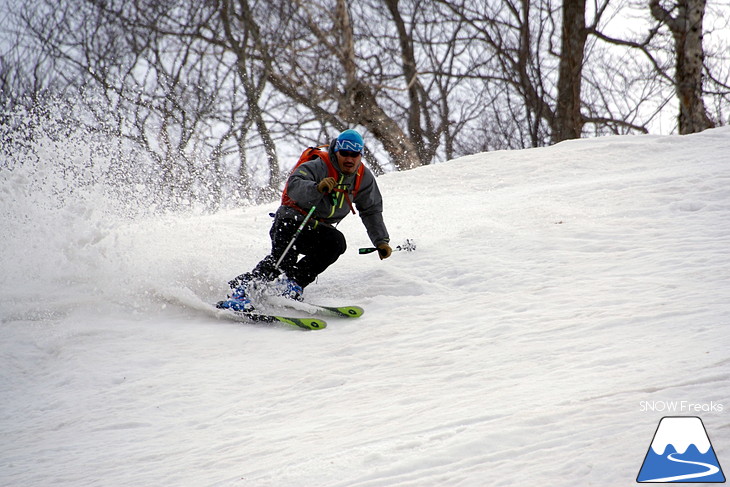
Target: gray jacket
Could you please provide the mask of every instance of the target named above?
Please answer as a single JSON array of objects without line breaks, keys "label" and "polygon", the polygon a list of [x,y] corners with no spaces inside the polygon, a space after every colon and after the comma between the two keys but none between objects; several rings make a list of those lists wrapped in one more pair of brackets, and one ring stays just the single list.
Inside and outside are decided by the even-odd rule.
[{"label": "gray jacket", "polygon": [[[307,213],[313,205],[317,207],[312,218],[331,226],[337,225],[352,210],[342,192],[334,192],[325,196],[317,190],[317,184],[329,175],[326,162],[319,158],[315,159],[301,164],[290,176],[287,182],[287,192],[289,197],[294,200],[299,207]],[[347,189],[347,196],[357,210],[367,231],[369,237],[374,246],[389,241],[389,236],[382,217],[383,206],[382,197],[373,174],[367,167],[363,166],[363,173],[360,186],[354,198],[352,194],[357,174],[343,175],[339,168],[334,150],[334,139],[329,147],[329,154],[332,164],[337,171],[338,188]],[[282,205],[277,212],[281,217],[293,218],[301,222],[305,216],[295,209]]]}]

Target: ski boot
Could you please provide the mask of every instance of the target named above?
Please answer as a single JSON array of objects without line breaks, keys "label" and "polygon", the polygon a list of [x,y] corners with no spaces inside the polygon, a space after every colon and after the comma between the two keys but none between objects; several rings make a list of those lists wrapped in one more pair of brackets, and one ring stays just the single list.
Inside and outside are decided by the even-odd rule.
[{"label": "ski boot", "polygon": [[298,301],[303,301],[303,288],[294,281],[290,279],[278,279],[274,284],[274,289],[277,294],[286,298]]},{"label": "ski boot", "polygon": [[221,309],[229,309],[240,312],[252,312],[255,308],[251,301],[246,294],[246,285],[241,285],[233,290],[233,291],[227,300],[217,303],[217,307]]}]

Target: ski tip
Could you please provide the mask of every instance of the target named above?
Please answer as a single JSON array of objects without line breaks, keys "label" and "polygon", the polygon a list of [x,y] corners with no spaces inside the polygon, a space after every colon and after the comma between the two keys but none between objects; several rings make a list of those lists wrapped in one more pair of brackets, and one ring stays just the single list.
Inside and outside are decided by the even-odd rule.
[{"label": "ski tip", "polygon": [[364,311],[363,307],[355,306],[331,306],[313,305],[317,310],[319,312],[326,315],[343,318],[357,318],[363,315]]},{"label": "ski tip", "polygon": [[362,307],[356,306],[350,306],[342,308],[340,310],[343,314],[344,315],[349,317],[356,318],[361,316],[364,314],[364,310]]},{"label": "ski tip", "polygon": [[275,317],[280,321],[303,329],[312,330],[320,330],[326,328],[327,324],[324,320],[311,318],[301,318],[279,317]]}]

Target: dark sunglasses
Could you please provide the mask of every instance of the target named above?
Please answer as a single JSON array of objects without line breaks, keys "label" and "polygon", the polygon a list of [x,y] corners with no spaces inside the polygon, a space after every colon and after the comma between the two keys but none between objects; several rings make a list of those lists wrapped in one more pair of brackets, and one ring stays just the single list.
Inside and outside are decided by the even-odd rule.
[{"label": "dark sunglasses", "polygon": [[360,152],[344,150],[340,150],[339,153],[340,154],[345,157],[346,157],[354,158],[362,154]]}]

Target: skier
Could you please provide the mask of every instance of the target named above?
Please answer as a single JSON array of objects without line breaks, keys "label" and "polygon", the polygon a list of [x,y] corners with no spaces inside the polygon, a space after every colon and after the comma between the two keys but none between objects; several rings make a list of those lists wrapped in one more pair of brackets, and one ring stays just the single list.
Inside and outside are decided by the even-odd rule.
[{"label": "skier", "polygon": [[[303,290],[346,251],[345,236],[334,227],[356,206],[371,241],[378,251],[381,260],[390,257],[392,250],[389,244],[389,236],[382,217],[382,198],[374,176],[362,163],[363,138],[357,131],[349,129],[343,132],[329,144],[327,153],[299,165],[291,172],[282,196],[282,203],[276,212],[270,232],[272,247],[271,253],[258,263],[252,271],[240,275],[228,282],[233,291],[228,300],[219,302],[218,307],[251,312],[254,308],[246,289],[253,283],[272,283],[271,287],[276,294],[301,301]],[[315,208],[310,219],[297,236],[298,230],[314,206]],[[285,252],[294,238],[293,245]]]}]

